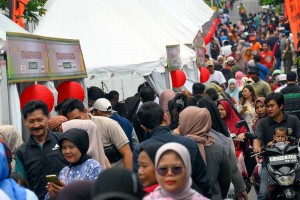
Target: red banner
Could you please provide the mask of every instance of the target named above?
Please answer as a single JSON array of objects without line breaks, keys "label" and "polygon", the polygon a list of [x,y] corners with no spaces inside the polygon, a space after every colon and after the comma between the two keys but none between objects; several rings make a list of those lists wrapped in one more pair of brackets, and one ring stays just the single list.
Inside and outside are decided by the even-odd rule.
[{"label": "red banner", "polygon": [[285,0],[285,12],[286,12],[288,17],[291,30],[291,31],[293,35],[294,43],[296,49],[297,47],[298,42],[297,33],[300,32],[300,4],[299,0]]}]

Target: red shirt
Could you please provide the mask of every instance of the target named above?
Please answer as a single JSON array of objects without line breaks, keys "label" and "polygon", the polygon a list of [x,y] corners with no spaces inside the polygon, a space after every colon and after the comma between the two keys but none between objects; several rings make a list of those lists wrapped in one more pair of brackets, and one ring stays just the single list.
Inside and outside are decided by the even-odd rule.
[{"label": "red shirt", "polygon": [[259,57],[260,55],[261,63],[268,67],[269,69],[273,67],[273,62],[274,64],[275,59],[274,55],[272,51],[267,51],[269,52],[262,51],[261,53],[260,51]]}]

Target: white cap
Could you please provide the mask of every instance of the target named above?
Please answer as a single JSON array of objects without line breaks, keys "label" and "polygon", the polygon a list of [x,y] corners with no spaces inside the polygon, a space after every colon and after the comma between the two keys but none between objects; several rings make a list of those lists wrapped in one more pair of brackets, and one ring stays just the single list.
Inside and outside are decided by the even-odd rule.
[{"label": "white cap", "polygon": [[110,101],[105,98],[100,98],[96,100],[94,104],[89,110],[90,111],[94,110],[94,109],[105,112],[109,112],[110,111],[111,113],[112,109],[112,106],[110,102]]},{"label": "white cap", "polygon": [[248,65],[251,67],[255,66],[255,63],[253,59],[252,59],[248,61]]},{"label": "white cap", "polygon": [[282,74],[278,75],[277,79],[278,77],[278,81],[286,81],[287,79],[287,78],[286,74]]}]

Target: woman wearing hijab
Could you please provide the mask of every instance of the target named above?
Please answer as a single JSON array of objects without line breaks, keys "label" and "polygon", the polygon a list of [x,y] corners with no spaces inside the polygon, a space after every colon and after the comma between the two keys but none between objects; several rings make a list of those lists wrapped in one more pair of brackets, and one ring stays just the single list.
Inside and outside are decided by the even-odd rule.
[{"label": "woman wearing hijab", "polygon": [[145,196],[154,191],[159,185],[156,179],[155,174],[155,157],[157,150],[164,144],[162,143],[155,143],[147,145],[146,145],[141,148],[140,151],[138,159],[138,175],[140,180],[143,185],[145,194]]},{"label": "woman wearing hijab", "polygon": [[68,121],[68,120],[65,116],[60,115],[50,118],[49,122],[48,123],[48,128],[52,131],[58,132],[62,133],[63,132],[62,127],[62,123]]},{"label": "woman wearing hijab", "polygon": [[256,113],[258,117],[254,123],[252,129],[253,127],[253,131],[255,132],[258,124],[260,120],[268,115],[267,110],[267,108],[264,102],[265,98],[263,97],[258,97],[254,104],[255,110]]},{"label": "woman wearing hijab", "polygon": [[253,57],[252,51],[250,47],[248,47],[245,52],[244,55],[244,59],[247,63],[248,62],[251,60],[253,60],[254,56]]},{"label": "woman wearing hijab", "polygon": [[246,121],[250,130],[251,131],[252,131],[252,127],[257,118],[257,116],[255,110],[254,104],[257,98],[255,92],[254,88],[250,85],[246,85],[242,90],[242,96],[240,102],[237,107],[237,109],[239,113]]},{"label": "woman wearing hijab", "polygon": [[205,108],[201,108],[190,106],[181,112],[179,116],[179,120],[180,124],[179,127],[180,134],[190,138],[194,140],[198,144],[200,152],[203,158],[207,165],[208,172],[210,179],[210,183],[212,194],[213,192],[212,199],[217,200],[226,198],[229,188],[231,180],[231,174],[230,163],[228,157],[224,148],[221,144],[215,142],[215,138],[214,138],[208,134],[210,131],[212,126],[212,122],[211,117],[209,111]]},{"label": "woman wearing hijab", "polygon": [[58,178],[60,181],[62,186],[57,185],[51,182],[48,182],[47,187],[48,192],[46,195],[45,199],[49,199],[49,195],[51,199],[55,198],[56,194],[65,186],[76,180],[85,180],[92,181],[96,180],[99,174],[102,169],[99,163],[95,160],[90,157],[87,153],[89,146],[89,140],[87,132],[85,130],[74,128],[62,133],[59,143],[60,148],[63,155],[69,164],[69,165],[63,168],[60,172]]},{"label": "woman wearing hijab", "polygon": [[[162,108],[165,113],[168,113],[168,102],[174,98],[176,94],[173,90],[169,89],[164,90],[160,95],[159,98],[159,106]],[[170,115],[166,115],[167,126],[168,125],[170,124],[170,120],[171,120],[169,116]]]},{"label": "woman wearing hijab", "polygon": [[[4,140],[0,139],[0,189],[8,199],[13,200],[36,200],[38,199],[36,195],[33,192],[18,185],[13,179],[9,178],[9,176],[11,168],[11,164],[12,154],[7,144]],[[2,199],[1,193],[0,195],[1,199]]]},{"label": "woman wearing hijab", "polygon": [[238,140],[234,142],[236,154],[236,157],[238,161],[238,165],[241,172],[244,173],[243,176],[247,177],[246,166],[245,168],[244,159],[244,155],[247,150],[248,150],[249,144],[248,140],[245,138],[245,134],[249,129],[244,125],[240,128],[236,128],[235,126],[241,119],[238,115],[237,111],[233,108],[227,100],[220,100],[217,105],[222,119],[226,124],[231,134],[232,134],[236,135],[237,139]]},{"label": "woman wearing hijab", "polygon": [[231,97],[235,99],[236,102],[239,102],[239,90],[237,85],[237,81],[234,79],[229,79],[228,83],[228,87],[227,87],[226,91]]},{"label": "woman wearing hijab", "polygon": [[242,81],[240,80],[244,77],[245,77],[244,73],[240,71],[239,71],[235,74],[235,78],[237,83],[238,88],[240,88],[242,85]]},{"label": "woman wearing hijab", "polygon": [[172,143],[168,143],[159,148],[156,154],[155,159],[156,178],[160,186],[156,188],[154,192],[145,197],[144,200],[170,199],[183,200],[206,200],[207,198],[203,196],[199,193],[191,188],[192,183],[191,174],[191,165],[189,152],[186,147],[178,143]]},{"label": "woman wearing hijab", "polygon": [[0,127],[0,138],[7,142],[12,153],[12,160],[11,164],[12,168],[12,171],[15,171],[15,155],[17,148],[23,144],[23,141],[21,135],[15,127],[10,125],[3,125],[1,126]]},{"label": "woman wearing hijab", "polygon": [[238,50],[235,54],[235,62],[236,66],[240,67],[240,68],[244,74],[248,74],[248,62],[244,60],[244,58],[243,54],[239,51]]},{"label": "woman wearing hijab", "polygon": [[216,142],[224,146],[228,156],[230,162],[231,172],[231,179],[234,186],[235,191],[237,192],[240,197],[244,197],[246,200],[248,195],[247,196],[246,188],[242,175],[238,168],[237,163],[235,152],[234,145],[230,136],[227,126],[221,118],[221,117],[216,104],[209,98],[202,98],[198,103],[198,107],[203,108],[207,108],[210,114],[212,122],[212,128],[209,133],[209,135],[215,138]]},{"label": "woman wearing hijab", "polygon": [[65,132],[73,128],[76,128],[84,130],[88,133],[89,141],[89,147],[87,153],[90,156],[94,159],[98,161],[103,169],[111,167],[110,166],[110,164],[108,160],[105,155],[101,137],[102,133],[101,132],[102,130],[98,128],[96,124],[93,121],[89,120],[74,119],[63,123],[62,126],[63,132]]}]

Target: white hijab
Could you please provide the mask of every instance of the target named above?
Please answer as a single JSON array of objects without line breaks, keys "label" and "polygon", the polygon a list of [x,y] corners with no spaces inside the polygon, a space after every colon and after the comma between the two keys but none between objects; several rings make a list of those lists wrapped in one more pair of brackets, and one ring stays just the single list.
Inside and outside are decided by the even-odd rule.
[{"label": "white hijab", "polygon": [[[192,173],[190,156],[189,152],[186,147],[178,143],[172,142],[170,143],[165,144],[161,147],[160,147],[156,154],[155,159],[155,167],[156,169],[158,165],[161,157],[166,151],[173,151],[178,154],[178,155],[182,160],[185,166],[186,170],[186,176],[185,185],[184,189],[175,193],[170,193],[161,187],[157,188],[161,190],[161,193],[163,197],[170,197],[177,200],[190,200],[196,193],[196,191],[191,188],[192,182],[191,173]],[[158,177],[157,173],[156,172],[156,177]]]}]

